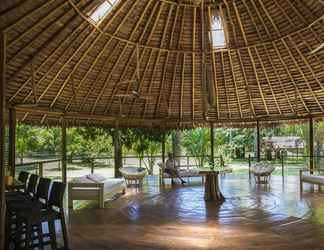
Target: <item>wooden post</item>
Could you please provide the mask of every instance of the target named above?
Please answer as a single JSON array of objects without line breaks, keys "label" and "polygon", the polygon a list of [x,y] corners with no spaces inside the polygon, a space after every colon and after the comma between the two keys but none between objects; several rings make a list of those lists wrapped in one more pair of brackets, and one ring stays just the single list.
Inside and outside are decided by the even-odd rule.
[{"label": "wooden post", "polygon": [[122,147],[121,136],[120,131],[116,128],[115,127],[113,134],[114,155],[114,171],[115,169],[114,177],[117,178],[121,177],[122,176],[119,170],[123,166],[122,155]]},{"label": "wooden post", "polygon": [[164,132],[162,139],[162,162],[165,163],[165,137],[166,137]]},{"label": "wooden post", "polygon": [[44,173],[43,175],[43,166],[44,166],[42,162],[38,164],[38,173],[40,177],[43,177]]},{"label": "wooden post", "polygon": [[257,139],[256,143],[256,147],[257,161],[260,162],[260,157],[261,159],[260,154],[261,150],[260,137],[260,125],[258,120],[257,122],[256,133]]},{"label": "wooden post", "polygon": [[15,152],[16,148],[15,142],[16,138],[16,111],[14,108],[10,108],[9,111],[9,155],[8,164],[10,168],[10,172],[13,177],[15,177],[15,172],[16,156]]},{"label": "wooden post", "polygon": [[67,153],[66,136],[66,125],[64,120],[62,124],[61,135],[61,145],[62,163],[62,181],[65,183],[67,183]]},{"label": "wooden post", "polygon": [[313,125],[313,118],[309,118],[309,155],[310,159],[309,164],[310,172],[313,173],[314,167],[314,158],[313,160],[314,154],[314,142]]},{"label": "wooden post", "polygon": [[5,249],[5,212],[5,172],[4,146],[5,142],[4,140],[5,131],[4,117],[5,111],[5,85],[6,87],[5,78],[5,74],[6,52],[5,50],[6,46],[6,40],[5,35],[2,31],[0,34],[0,94],[0,150],[0,249]]},{"label": "wooden post", "polygon": [[214,163],[214,130],[213,123],[211,123],[210,134],[211,148],[211,152],[210,159],[213,165]]}]

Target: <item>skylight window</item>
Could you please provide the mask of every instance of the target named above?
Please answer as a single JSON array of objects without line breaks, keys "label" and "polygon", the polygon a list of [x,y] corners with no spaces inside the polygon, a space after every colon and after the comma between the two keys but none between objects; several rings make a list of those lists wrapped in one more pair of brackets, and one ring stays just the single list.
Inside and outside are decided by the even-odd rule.
[{"label": "skylight window", "polygon": [[221,18],[217,16],[217,17],[214,16],[211,21],[211,30],[210,32],[212,44],[214,48],[222,48],[226,47],[225,34],[223,25],[221,21]]},{"label": "skylight window", "polygon": [[89,16],[91,20],[98,24],[101,21],[106,17],[108,13],[112,10],[115,5],[119,0],[105,0],[96,8],[94,10]]}]

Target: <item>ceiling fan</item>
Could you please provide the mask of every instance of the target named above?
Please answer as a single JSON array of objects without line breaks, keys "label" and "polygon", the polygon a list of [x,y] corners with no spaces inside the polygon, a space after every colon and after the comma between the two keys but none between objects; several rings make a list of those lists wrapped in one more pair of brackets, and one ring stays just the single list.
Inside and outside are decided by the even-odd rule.
[{"label": "ceiling fan", "polygon": [[[141,93],[135,90],[134,90],[129,93],[125,93],[115,94],[114,97],[123,98],[142,99],[146,100],[150,100],[154,99],[155,96],[151,94],[147,93],[148,94]],[[138,87],[139,85],[141,80],[140,76],[139,61],[139,46],[140,45],[136,44],[136,69],[135,76],[133,79],[125,81],[118,82],[117,85],[119,85],[127,83],[133,83],[137,84]]]},{"label": "ceiling fan", "polygon": [[134,90],[129,93],[123,94],[116,94],[115,97],[124,98],[140,99],[149,100],[153,100],[155,96],[151,94],[147,94],[141,93],[137,91]]}]

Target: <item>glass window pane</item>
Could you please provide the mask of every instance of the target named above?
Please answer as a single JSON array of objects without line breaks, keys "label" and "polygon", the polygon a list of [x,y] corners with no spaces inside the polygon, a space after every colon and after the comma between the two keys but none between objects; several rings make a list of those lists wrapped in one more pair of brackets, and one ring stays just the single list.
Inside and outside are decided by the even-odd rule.
[{"label": "glass window pane", "polygon": [[111,11],[113,7],[119,0],[106,0],[100,5],[91,13],[90,17],[94,22],[98,23]]},{"label": "glass window pane", "polygon": [[213,46],[216,47],[225,47],[225,40],[224,31],[222,30],[215,30],[213,31],[212,32],[212,38]]}]

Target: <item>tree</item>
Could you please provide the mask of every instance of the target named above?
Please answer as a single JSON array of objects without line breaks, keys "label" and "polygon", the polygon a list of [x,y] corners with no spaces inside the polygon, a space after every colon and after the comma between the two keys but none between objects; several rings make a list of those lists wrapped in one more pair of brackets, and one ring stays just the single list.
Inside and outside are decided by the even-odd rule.
[{"label": "tree", "polygon": [[176,130],[172,132],[172,150],[174,158],[178,163],[180,165],[182,151],[181,148],[181,144],[182,132],[180,130]]},{"label": "tree", "polygon": [[[144,164],[147,169],[149,174],[153,174],[153,168],[156,160],[153,156],[160,151],[164,133],[159,130],[153,129],[130,129],[128,134],[128,139],[129,139],[133,149],[139,158],[140,159],[140,163],[144,162]],[[148,166],[144,160],[144,155],[148,155]]]},{"label": "tree", "polygon": [[23,163],[23,159],[26,154],[31,151],[36,150],[36,149],[38,145],[37,130],[29,125],[17,124],[16,129],[16,150],[20,159],[20,162]]},{"label": "tree", "polygon": [[183,134],[183,146],[185,147],[186,151],[186,152],[195,157],[196,163],[201,167],[203,167],[204,163],[209,159],[210,143],[209,129],[203,128],[196,128],[196,129],[184,131]]}]

